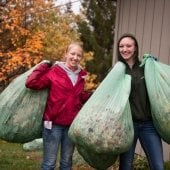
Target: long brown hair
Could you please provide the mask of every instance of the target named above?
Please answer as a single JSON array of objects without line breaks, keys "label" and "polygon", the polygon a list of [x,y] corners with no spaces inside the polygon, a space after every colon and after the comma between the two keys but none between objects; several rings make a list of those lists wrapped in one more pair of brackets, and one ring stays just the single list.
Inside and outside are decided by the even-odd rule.
[{"label": "long brown hair", "polygon": [[131,38],[134,42],[136,49],[134,53],[135,62],[139,62],[139,58],[138,57],[139,53],[139,49],[137,40],[134,35],[129,33],[126,33],[122,35],[119,39],[117,43],[117,57],[118,61],[122,61],[122,62],[126,63],[122,56],[121,55],[119,50],[119,46],[120,42],[122,39],[128,37],[126,38]]}]

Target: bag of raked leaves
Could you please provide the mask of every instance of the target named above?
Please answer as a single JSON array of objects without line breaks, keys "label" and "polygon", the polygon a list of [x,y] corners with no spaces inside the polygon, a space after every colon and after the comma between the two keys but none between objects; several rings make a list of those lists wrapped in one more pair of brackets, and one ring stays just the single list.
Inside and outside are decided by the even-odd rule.
[{"label": "bag of raked leaves", "polygon": [[82,108],[72,123],[69,131],[69,135],[72,140],[75,144],[79,152],[88,163],[93,167],[100,169],[105,169],[113,164],[116,159],[117,155],[124,152],[128,150],[132,144],[134,135],[133,126],[130,107],[128,98],[130,93],[131,83],[131,77],[125,74],[125,65],[121,62],[117,62],[113,68],[108,74]]},{"label": "bag of raked leaves", "polygon": [[43,139],[41,138],[37,138],[39,139],[34,139],[34,140],[23,144],[23,150],[26,151],[36,151],[43,150]]},{"label": "bag of raked leaves", "polygon": [[21,143],[25,143],[33,140],[37,138],[41,138],[42,124],[42,118],[44,110],[46,103],[48,92],[48,90],[34,91],[36,90],[27,89],[25,86],[25,82],[27,77],[33,70],[36,66],[26,72],[22,74],[16,78],[1,92],[0,97],[1,101],[0,102],[0,139],[2,139],[10,142]]},{"label": "bag of raked leaves", "polygon": [[143,58],[142,64],[145,64],[145,79],[148,93],[150,101],[151,107],[151,112],[153,120],[155,127],[160,135],[164,141],[170,144],[170,66],[155,60],[156,59],[149,54],[145,54]]}]

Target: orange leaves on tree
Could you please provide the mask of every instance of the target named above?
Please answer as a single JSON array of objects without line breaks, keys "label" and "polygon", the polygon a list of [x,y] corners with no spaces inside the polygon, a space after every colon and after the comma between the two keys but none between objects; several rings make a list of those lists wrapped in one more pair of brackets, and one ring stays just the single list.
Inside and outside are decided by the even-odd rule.
[{"label": "orange leaves on tree", "polygon": [[99,84],[96,80],[97,79],[97,75],[88,73],[88,75],[85,80],[86,81],[85,86],[85,90],[92,91],[90,90],[95,90]]},{"label": "orange leaves on tree", "polygon": [[0,81],[5,81],[12,76],[17,73],[21,74],[22,70],[24,71],[25,70],[32,67],[34,65],[38,63],[42,60],[41,52],[40,51],[42,47],[43,32],[38,32],[28,38],[27,39],[25,45],[21,48],[19,47],[15,49],[15,50],[0,54],[3,59],[1,60],[4,62],[0,62],[1,67],[0,70],[1,74],[1,78]]},{"label": "orange leaves on tree", "polygon": [[[34,16],[29,14],[32,9],[36,12],[36,8],[39,11],[45,8],[45,4],[44,0],[36,0],[35,4],[40,3],[33,9],[33,6],[32,1],[27,1],[19,0],[15,1],[16,0],[8,2],[11,5],[5,6],[5,9],[7,9],[2,12],[2,18],[6,18],[1,22],[0,37],[0,88],[10,82],[12,78],[24,72],[29,68],[30,68],[41,61],[42,59],[42,54],[41,49],[43,45],[42,41],[44,37],[44,33],[41,31],[35,31],[31,29],[32,24],[28,25],[27,20],[27,16],[29,15],[33,18],[31,18],[33,23],[34,19]],[[37,18],[37,22],[41,20]]]},{"label": "orange leaves on tree", "polygon": [[[92,74],[88,72],[88,74],[85,80],[86,84],[85,82],[85,89],[91,91],[89,90],[93,90],[97,88],[98,84],[99,83],[95,80],[97,80],[97,76],[94,74]],[[84,56],[84,57],[81,63],[82,67],[86,68],[85,67],[86,62],[93,59],[93,53],[91,52],[87,52],[89,53],[85,53]]]},{"label": "orange leaves on tree", "polygon": [[40,53],[41,48],[43,47],[43,43],[42,41],[45,36],[43,32],[41,31],[39,31],[37,32],[31,36],[31,37],[27,39],[25,45],[24,44],[25,51],[33,53]]},{"label": "orange leaves on tree", "polygon": [[[61,13],[58,9],[48,11],[44,10],[51,6],[51,2],[46,4],[44,0],[35,0],[31,7],[24,6],[26,1],[21,0],[17,0],[15,8],[9,10],[8,14],[9,15],[5,14],[6,20],[1,24],[0,37],[0,46],[2,50],[0,48],[0,86],[3,84],[8,84],[11,80],[11,79],[20,74],[21,74],[33,66],[38,63],[43,59],[48,59],[52,61],[61,60],[63,59],[66,47],[71,42],[75,40],[79,40],[79,34],[75,28],[76,26],[76,16],[69,14],[65,14]],[[86,80],[86,89],[89,90],[97,88],[96,76],[92,74],[88,73]],[[81,64],[85,69],[85,63],[89,60],[93,59],[93,53],[89,52],[84,54],[84,59]],[[26,18],[28,16],[32,17],[31,18],[30,24],[28,24]],[[30,4],[32,1],[29,1]]]},{"label": "orange leaves on tree", "polygon": [[79,38],[77,31],[70,26],[71,23],[73,23],[74,19],[72,16],[65,14],[61,13],[59,10],[55,9],[56,10],[48,11],[50,12],[45,14],[43,22],[39,25],[37,26],[40,30],[44,31],[45,35],[45,39],[43,40],[44,46],[42,51],[44,55],[46,58],[44,59],[49,59],[53,61],[56,60],[61,60],[63,57],[63,55],[67,46],[70,42],[74,40],[78,40]]}]

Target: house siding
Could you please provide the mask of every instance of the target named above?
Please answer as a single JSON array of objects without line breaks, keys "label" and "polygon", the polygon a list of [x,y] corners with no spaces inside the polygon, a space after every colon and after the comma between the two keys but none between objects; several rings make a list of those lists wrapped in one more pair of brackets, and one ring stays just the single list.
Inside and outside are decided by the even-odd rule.
[{"label": "house siding", "polygon": [[[118,38],[124,33],[128,32],[134,34],[138,40],[139,44],[139,48],[140,56],[141,58],[144,53],[150,53],[155,56],[158,57],[161,62],[168,64],[170,64],[170,9],[170,1],[168,0],[118,0],[117,5],[117,12],[115,34],[115,38],[113,42],[117,42]],[[116,43],[115,43],[114,47],[113,60],[113,64],[116,60]]]},{"label": "house siding", "polygon": [[[114,43],[113,52],[113,65],[116,61],[116,43],[118,39],[122,34],[127,32],[131,33],[135,35],[138,41],[139,45],[139,52],[141,59],[144,53],[149,53],[157,57],[162,62],[166,64],[170,64],[170,0],[117,0],[116,24],[115,31]],[[165,161],[170,160],[170,146],[163,141],[164,159]],[[145,155],[138,141],[136,153],[143,155]]]}]

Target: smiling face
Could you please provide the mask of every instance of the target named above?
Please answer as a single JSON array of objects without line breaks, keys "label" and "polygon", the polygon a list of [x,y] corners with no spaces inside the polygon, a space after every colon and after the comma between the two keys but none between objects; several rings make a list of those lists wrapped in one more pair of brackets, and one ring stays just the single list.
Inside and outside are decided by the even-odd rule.
[{"label": "smiling face", "polygon": [[65,55],[66,61],[66,63],[65,63],[68,68],[74,71],[75,70],[77,69],[79,64],[80,64],[80,62],[83,57],[83,51],[82,47],[78,44],[73,44],[75,43],[71,44],[70,44],[67,50]]},{"label": "smiling face", "polygon": [[136,51],[135,41],[130,37],[124,37],[124,39],[123,37],[119,43],[119,45],[118,49],[119,47],[119,52],[121,56],[125,61],[127,64],[132,65],[135,63],[135,49]]}]

